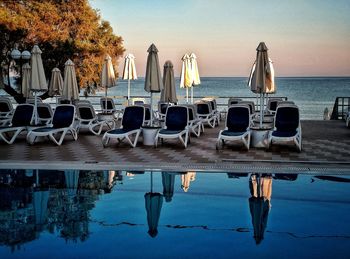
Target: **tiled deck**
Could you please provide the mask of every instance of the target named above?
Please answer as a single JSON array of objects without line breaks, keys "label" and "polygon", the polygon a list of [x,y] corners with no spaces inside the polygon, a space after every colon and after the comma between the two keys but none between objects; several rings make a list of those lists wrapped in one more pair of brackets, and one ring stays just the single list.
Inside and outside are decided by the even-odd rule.
[{"label": "tiled deck", "polygon": [[303,145],[303,151],[299,153],[293,148],[274,146],[269,152],[262,149],[251,148],[248,152],[238,147],[226,145],[224,149],[219,151],[214,148],[219,129],[223,128],[223,123],[215,129],[207,128],[201,138],[191,137],[191,144],[185,149],[176,141],[168,141],[156,148],[142,145],[142,137],[137,148],[132,148],[125,143],[118,145],[112,141],[107,148],[103,148],[101,141],[102,136],[95,136],[86,132],[80,133],[77,141],[73,141],[68,135],[61,146],[55,146],[51,141],[43,141],[31,146],[26,143],[24,133],[12,146],[0,141],[0,168],[57,169],[65,168],[78,169],[100,169],[119,170],[123,169],[140,170],[184,171],[193,170],[243,172],[307,172],[311,171],[339,173],[350,173],[350,129],[345,128],[345,123],[341,121],[302,121]]}]

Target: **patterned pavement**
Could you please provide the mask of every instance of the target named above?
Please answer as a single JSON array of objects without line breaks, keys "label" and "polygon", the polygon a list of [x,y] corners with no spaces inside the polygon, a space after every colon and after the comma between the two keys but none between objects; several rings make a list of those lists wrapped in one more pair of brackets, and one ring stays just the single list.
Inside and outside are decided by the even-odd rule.
[{"label": "patterned pavement", "polygon": [[81,169],[104,167],[109,168],[150,169],[154,170],[159,169],[172,171],[181,169],[186,170],[222,170],[235,172],[240,171],[255,171],[264,172],[272,169],[285,172],[292,171],[331,170],[335,171],[350,172],[350,129],[346,128],[343,121],[302,121],[303,151],[299,154],[294,147],[275,146],[269,151],[252,147],[248,152],[237,146],[225,145],[224,149],[217,151],[215,145],[219,130],[223,128],[223,123],[215,129],[206,128],[204,133],[200,138],[192,137],[188,148],[184,149],[178,141],[166,140],[163,145],[159,143],[158,149],[151,146],[143,146],[141,137],[137,148],[132,148],[124,142],[119,145],[112,141],[107,148],[103,148],[101,141],[102,136],[95,136],[86,132],[81,132],[77,141],[73,141],[69,135],[65,140],[61,146],[56,146],[48,140],[44,140],[31,146],[26,143],[24,134],[18,138],[14,144],[8,145],[1,140],[0,145],[0,168],[13,167],[43,168],[54,169],[58,167],[72,168],[77,167]]}]

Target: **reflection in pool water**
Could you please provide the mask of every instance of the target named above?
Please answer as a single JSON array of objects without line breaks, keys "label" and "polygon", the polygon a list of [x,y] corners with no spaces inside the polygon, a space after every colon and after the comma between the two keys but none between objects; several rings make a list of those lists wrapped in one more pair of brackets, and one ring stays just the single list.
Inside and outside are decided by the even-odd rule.
[{"label": "reflection in pool water", "polygon": [[[0,255],[7,257],[43,257],[48,255],[56,257],[97,256],[113,257],[117,256],[124,257],[175,257],[184,256],[183,251],[186,250],[186,256],[214,256],[223,257],[242,256],[281,257],[347,255],[346,247],[350,244],[350,229],[348,218],[350,211],[349,176],[321,176],[282,174],[252,174],[176,172],[84,171],[69,170],[63,171],[25,170],[1,170],[0,175]],[[118,251],[107,249],[118,243]],[[272,211],[272,184],[274,188]]]}]

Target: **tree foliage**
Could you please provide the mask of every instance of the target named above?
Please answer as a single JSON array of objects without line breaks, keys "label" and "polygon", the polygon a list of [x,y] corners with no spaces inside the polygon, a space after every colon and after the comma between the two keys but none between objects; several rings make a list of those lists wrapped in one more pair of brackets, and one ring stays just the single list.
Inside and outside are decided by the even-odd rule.
[{"label": "tree foliage", "polygon": [[102,20],[97,10],[92,9],[87,0],[5,0],[0,3],[0,64],[9,64],[9,53],[17,43],[20,49],[26,49],[31,50],[34,44],[38,44],[43,53],[42,57],[47,78],[50,78],[51,70],[56,67],[63,71],[65,61],[69,58],[74,61],[79,86],[84,87],[93,81],[99,81],[101,70],[105,55],[108,54],[112,57],[116,67],[118,59],[123,55],[124,51],[121,37],[114,34],[109,22]]}]

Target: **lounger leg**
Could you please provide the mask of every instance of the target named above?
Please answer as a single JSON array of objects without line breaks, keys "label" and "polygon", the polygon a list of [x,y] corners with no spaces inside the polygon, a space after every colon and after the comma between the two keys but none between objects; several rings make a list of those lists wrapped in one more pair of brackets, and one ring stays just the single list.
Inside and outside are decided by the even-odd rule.
[{"label": "lounger leg", "polygon": [[20,128],[16,130],[14,134],[13,134],[11,138],[8,139],[4,134],[5,134],[8,132],[6,132],[3,134],[4,133],[0,133],[0,137],[8,144],[13,144],[13,143],[17,137],[23,130],[24,129]]},{"label": "lounger leg", "polygon": [[107,133],[105,133],[102,139],[102,141],[103,147],[107,147],[108,144],[110,139],[106,134]]},{"label": "lounger leg", "polygon": [[157,148],[158,140],[158,133],[155,138],[154,147]]}]

